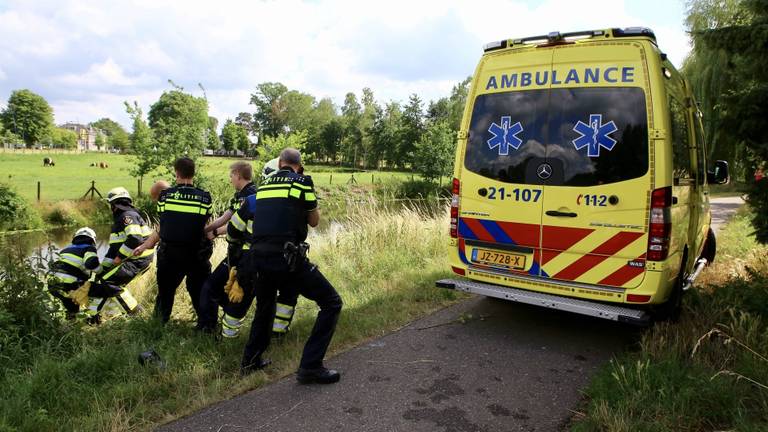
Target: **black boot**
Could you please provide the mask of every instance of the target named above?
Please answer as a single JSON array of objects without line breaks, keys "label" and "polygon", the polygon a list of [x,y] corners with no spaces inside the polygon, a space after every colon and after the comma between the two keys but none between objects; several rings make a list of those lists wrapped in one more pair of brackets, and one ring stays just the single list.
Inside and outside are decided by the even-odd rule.
[{"label": "black boot", "polygon": [[340,379],[340,374],[338,371],[322,367],[315,369],[307,369],[299,368],[297,372],[297,381],[302,384],[312,384],[310,383],[326,384],[337,383]]},{"label": "black boot", "polygon": [[271,359],[261,359],[259,356],[246,363],[245,361],[241,364],[240,372],[241,376],[245,376],[262,369],[266,367],[271,364]]}]

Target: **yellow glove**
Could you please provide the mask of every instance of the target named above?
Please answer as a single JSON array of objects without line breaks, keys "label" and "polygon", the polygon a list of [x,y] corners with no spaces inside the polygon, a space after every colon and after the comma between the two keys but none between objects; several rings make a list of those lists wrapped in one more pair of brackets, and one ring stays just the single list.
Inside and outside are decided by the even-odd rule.
[{"label": "yellow glove", "polygon": [[230,267],[228,279],[224,287],[224,291],[228,296],[229,294],[233,284],[236,281],[237,267],[232,266],[234,267]]},{"label": "yellow glove", "polygon": [[69,291],[69,296],[74,302],[80,306],[87,306],[89,301],[89,297],[88,295],[91,284],[91,281],[86,281],[82,286],[75,290]]},{"label": "yellow glove", "polygon": [[230,270],[228,280],[224,288],[225,292],[232,303],[238,303],[242,301],[244,293],[238,282],[236,277],[237,273],[237,268],[233,266]]}]

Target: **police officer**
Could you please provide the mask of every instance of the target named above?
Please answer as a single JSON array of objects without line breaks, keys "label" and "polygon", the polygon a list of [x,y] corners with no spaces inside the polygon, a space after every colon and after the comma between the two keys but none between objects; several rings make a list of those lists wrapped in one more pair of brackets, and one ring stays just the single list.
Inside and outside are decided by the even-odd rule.
[{"label": "police officer", "polygon": [[[224,285],[221,290],[221,298],[225,298],[223,305],[224,315],[222,321],[222,336],[228,338],[237,337],[255,295],[251,286],[244,290],[237,284],[233,284],[236,279],[237,266],[243,251],[249,249],[251,243],[245,242],[243,238],[233,238],[228,235],[227,239],[230,245],[228,260],[230,264],[229,279],[222,278]],[[283,290],[278,293],[276,307],[276,311],[272,328],[273,337],[280,338],[287,333],[295,312],[298,294],[297,290]],[[231,220],[235,230],[239,233],[245,232],[248,239],[252,234],[252,220],[247,222],[236,213]],[[262,173],[262,184],[269,177],[278,171],[278,157],[265,164]],[[205,289],[201,298],[206,298]],[[234,245],[243,245],[238,248]],[[252,213],[247,216],[252,218]]]},{"label": "police officer", "polygon": [[333,287],[321,273],[306,257],[308,246],[304,241],[307,234],[307,225],[317,226],[319,218],[316,198],[311,178],[297,173],[301,168],[300,154],[297,149],[287,148],[280,153],[280,170],[261,184],[258,189],[256,195],[248,197],[230,222],[228,232],[231,237],[242,236],[245,231],[235,225],[236,219],[252,223],[251,247],[240,261],[237,278],[238,284],[255,290],[257,307],[241,366],[241,373],[247,374],[266,366],[271,362],[262,357],[270,342],[270,329],[276,310],[276,292],[295,290],[305,297],[316,302],[320,309],[311,334],[306,342],[297,376],[299,383],[335,383],[341,378],[339,372],[324,367],[323,359],[332,338],[342,306],[342,300]]},{"label": "police officer", "polygon": [[[198,319],[197,329],[206,332],[214,332],[218,316],[218,305],[222,306],[224,310],[222,336],[230,338],[235,337],[239,334],[239,329],[251,302],[230,303],[225,295],[225,286],[229,280],[230,268],[235,267],[241,255],[244,241],[227,237],[228,247],[227,255],[205,281],[201,289],[200,300],[200,311]],[[211,232],[213,237],[226,232],[226,225],[240,206],[245,197],[255,194],[256,188],[252,181],[253,173],[252,165],[241,160],[230,165],[230,182],[236,190],[228,208],[222,215],[205,228],[205,232]]]},{"label": "police officer", "polygon": [[158,292],[155,304],[155,315],[165,322],[169,321],[172,311],[176,290],[181,281],[186,277],[186,287],[196,314],[200,313],[199,303],[201,286],[210,274],[210,257],[212,253],[212,242],[205,236],[204,228],[211,214],[212,200],[208,192],[193,186],[195,171],[195,162],[186,156],[175,160],[176,186],[161,191],[158,201],[158,212],[160,216],[159,232],[156,233],[133,253],[138,253],[152,246],[159,241],[157,265],[157,276]]},{"label": "police officer", "polygon": [[74,319],[80,308],[80,303],[85,304],[87,302],[89,287],[89,280],[92,272],[98,272],[101,268],[97,254],[95,233],[90,227],[84,227],[77,230],[73,236],[72,243],[61,250],[57,260],[51,265],[51,275],[48,285],[49,292],[61,301],[67,312],[66,319]]}]

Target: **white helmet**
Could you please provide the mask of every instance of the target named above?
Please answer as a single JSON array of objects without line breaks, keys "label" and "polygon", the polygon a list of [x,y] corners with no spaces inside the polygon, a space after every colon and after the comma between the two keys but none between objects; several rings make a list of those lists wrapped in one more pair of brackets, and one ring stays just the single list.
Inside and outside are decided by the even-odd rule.
[{"label": "white helmet", "polygon": [[123,187],[117,187],[110,190],[107,194],[107,201],[111,203],[112,202],[118,199],[123,198],[130,200],[132,199],[127,189]]},{"label": "white helmet", "polygon": [[88,237],[94,241],[95,243],[96,241],[96,234],[94,230],[88,227],[85,227],[78,229],[75,233],[73,238],[84,236]]},{"label": "white helmet", "polygon": [[279,156],[265,163],[262,172],[262,178],[266,178],[271,176],[279,170]]}]

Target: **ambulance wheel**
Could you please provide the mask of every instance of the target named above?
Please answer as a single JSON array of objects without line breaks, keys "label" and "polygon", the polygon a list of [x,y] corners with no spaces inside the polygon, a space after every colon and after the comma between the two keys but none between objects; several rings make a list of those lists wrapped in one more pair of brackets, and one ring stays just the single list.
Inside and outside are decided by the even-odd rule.
[{"label": "ambulance wheel", "polygon": [[708,232],[704,247],[702,253],[702,258],[707,259],[707,265],[709,265],[714,261],[716,254],[716,237],[714,231],[710,228]]},{"label": "ambulance wheel", "polygon": [[661,322],[668,321],[673,323],[678,321],[682,310],[683,284],[685,278],[683,270],[681,269],[680,273],[676,279],[670,295],[666,302],[657,306],[653,311],[652,315],[655,322]]}]

